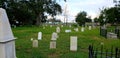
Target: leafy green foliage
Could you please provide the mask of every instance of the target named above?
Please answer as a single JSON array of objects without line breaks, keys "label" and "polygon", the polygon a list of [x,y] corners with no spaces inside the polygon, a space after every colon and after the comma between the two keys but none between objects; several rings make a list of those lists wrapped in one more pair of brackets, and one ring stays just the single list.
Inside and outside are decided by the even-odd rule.
[{"label": "leafy green foliage", "polygon": [[80,26],[85,25],[85,22],[91,22],[91,19],[86,17],[87,15],[88,14],[84,11],[83,11],[79,13],[78,14],[76,17],[76,21]]}]

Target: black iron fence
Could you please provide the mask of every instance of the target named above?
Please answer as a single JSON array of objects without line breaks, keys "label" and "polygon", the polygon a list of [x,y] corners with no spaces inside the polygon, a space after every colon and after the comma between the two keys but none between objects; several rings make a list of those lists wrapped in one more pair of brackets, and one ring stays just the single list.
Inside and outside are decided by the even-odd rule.
[{"label": "black iron fence", "polygon": [[93,47],[93,45],[89,45],[89,58],[120,58],[120,48],[115,47],[117,48],[110,47],[112,48],[110,49],[104,49],[102,45],[101,44],[101,48],[100,49],[96,48]]}]

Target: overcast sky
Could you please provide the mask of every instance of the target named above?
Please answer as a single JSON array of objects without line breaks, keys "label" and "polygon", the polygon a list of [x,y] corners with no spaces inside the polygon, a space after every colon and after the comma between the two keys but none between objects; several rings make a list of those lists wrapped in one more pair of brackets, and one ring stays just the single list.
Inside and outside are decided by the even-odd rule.
[{"label": "overcast sky", "polygon": [[[113,7],[114,6],[113,1],[114,0],[67,0],[66,5],[67,3],[67,10],[69,22],[73,21],[74,19],[75,21],[75,16],[81,11],[86,11],[87,12],[90,17],[91,15],[91,18],[94,18],[99,15],[100,11],[100,9],[102,9],[104,7]],[[57,1],[62,7],[63,10],[65,7],[65,2],[63,1],[58,1],[60,0]],[[56,17],[59,18],[63,21],[64,21],[63,15],[62,17],[61,15]]]}]

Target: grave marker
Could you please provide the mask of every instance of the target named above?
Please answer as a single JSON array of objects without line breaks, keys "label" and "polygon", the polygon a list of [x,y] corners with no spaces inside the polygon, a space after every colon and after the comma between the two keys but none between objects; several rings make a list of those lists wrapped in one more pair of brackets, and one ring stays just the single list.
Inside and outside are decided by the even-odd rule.
[{"label": "grave marker", "polygon": [[91,28],[93,27],[89,26],[89,30],[91,30]]},{"label": "grave marker", "polygon": [[38,40],[33,40],[33,47],[38,47]]},{"label": "grave marker", "polygon": [[57,33],[60,33],[60,27],[57,27],[56,30]]},{"label": "grave marker", "polygon": [[15,40],[12,32],[8,18],[5,10],[1,8],[0,9],[0,58],[16,58],[15,45]]},{"label": "grave marker", "polygon": [[38,35],[38,40],[42,40],[42,32],[39,32]]},{"label": "grave marker", "polygon": [[51,41],[50,44],[50,49],[55,49],[56,47],[56,41]]},{"label": "grave marker", "polygon": [[73,51],[77,51],[77,36],[71,36],[70,39],[70,50]]},{"label": "grave marker", "polygon": [[66,34],[67,33],[71,32],[71,30],[65,30]]},{"label": "grave marker", "polygon": [[84,32],[84,27],[82,27],[81,30],[81,32]]},{"label": "grave marker", "polygon": [[54,32],[53,31],[51,40],[57,40],[58,36],[56,32]]}]

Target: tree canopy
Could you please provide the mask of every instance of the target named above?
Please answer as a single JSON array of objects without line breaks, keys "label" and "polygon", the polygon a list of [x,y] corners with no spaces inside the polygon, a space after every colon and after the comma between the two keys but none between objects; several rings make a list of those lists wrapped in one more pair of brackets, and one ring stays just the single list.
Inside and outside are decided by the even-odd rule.
[{"label": "tree canopy", "polygon": [[85,22],[91,22],[91,19],[89,18],[87,18],[87,13],[84,11],[80,12],[79,12],[76,17],[75,20],[80,26],[85,25]]},{"label": "tree canopy", "polygon": [[19,0],[21,1],[15,0],[16,1],[12,0],[8,1],[3,1],[1,0],[0,3],[0,4],[4,4],[2,3],[7,2],[8,4],[8,8],[6,8],[10,21],[12,21],[16,20],[20,22],[24,25],[29,24],[34,24],[39,25],[44,22],[46,21],[47,15],[46,14],[53,16],[53,17],[57,15],[57,14],[61,14],[62,12],[61,6],[54,0]]}]

